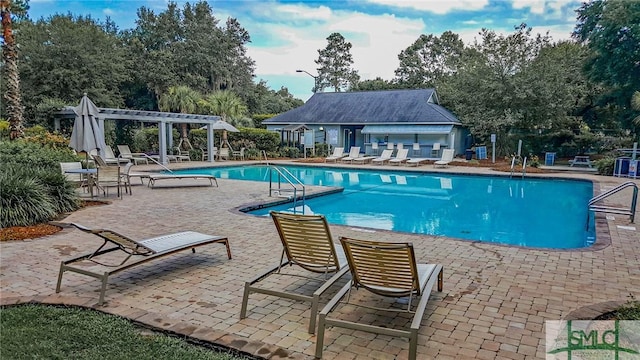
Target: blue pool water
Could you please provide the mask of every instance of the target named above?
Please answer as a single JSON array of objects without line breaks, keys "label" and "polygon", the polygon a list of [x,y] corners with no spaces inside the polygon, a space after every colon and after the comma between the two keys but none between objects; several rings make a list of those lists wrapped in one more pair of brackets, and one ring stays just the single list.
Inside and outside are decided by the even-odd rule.
[{"label": "blue pool water", "polygon": [[[520,246],[551,248],[579,248],[591,246],[595,241],[595,231],[592,224],[590,229],[584,229],[588,214],[587,203],[593,195],[593,183],[585,181],[549,179],[522,179],[518,178],[460,175],[399,171],[382,171],[321,167],[285,166],[291,172],[305,184],[344,187],[343,192],[305,200],[304,212],[309,213],[324,214],[330,223],[420,234],[436,235]],[[269,181],[268,167],[259,165],[182,170],[175,173],[206,173],[222,178],[257,181]],[[267,215],[270,210],[293,211],[290,203],[249,212],[256,215]]]}]

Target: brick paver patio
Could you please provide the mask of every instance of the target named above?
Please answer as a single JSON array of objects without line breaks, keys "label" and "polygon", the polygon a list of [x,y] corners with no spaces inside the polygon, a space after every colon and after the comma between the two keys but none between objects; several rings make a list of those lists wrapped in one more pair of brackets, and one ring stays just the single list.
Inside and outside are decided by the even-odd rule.
[{"label": "brick paver patio", "polygon": [[[97,307],[99,280],[66,272],[59,295],[55,290],[60,261],[95,249],[102,241],[75,229],[66,229],[55,235],[27,241],[0,243],[0,303],[4,305],[30,301],[88,306],[127,317],[154,327],[210,341],[264,357],[306,359],[313,358],[316,336],[306,333],[310,309],[307,304],[253,293],[249,301],[248,319],[239,320],[244,282],[279,260],[281,246],[271,219],[242,214],[237,209],[245,205],[269,200],[267,183],[218,179],[220,187],[186,187],[149,189],[145,186],[133,186],[133,196],[125,195],[122,200],[112,197],[110,205],[90,207],[72,214],[63,221],[115,230],[137,239],[188,230],[229,237],[234,259],[228,261],[224,247],[215,244],[201,248],[194,254],[186,251],[145,264],[110,278],[104,307]],[[630,293],[640,298],[640,236],[626,216],[599,215],[597,247],[580,251],[561,251],[512,247],[440,237],[408,234],[332,225],[333,235],[377,240],[413,242],[419,261],[444,264],[444,292],[433,292],[422,323],[418,348],[419,359],[523,359],[544,358],[544,321],[580,316],[592,316],[628,299]],[[408,340],[330,327],[326,332],[324,359],[405,359],[408,354]],[[607,190],[628,179],[571,173],[550,175],[592,179],[597,193]],[[359,311],[342,316],[398,326],[408,323],[408,316],[385,317]],[[483,168],[450,167],[446,172],[495,173]],[[628,192],[609,199],[610,204],[628,204]],[[434,170],[431,166],[421,166],[417,171]],[[195,162],[171,166],[195,166]],[[192,180],[181,180],[179,184],[187,184]],[[290,286],[305,287],[299,282]]]}]

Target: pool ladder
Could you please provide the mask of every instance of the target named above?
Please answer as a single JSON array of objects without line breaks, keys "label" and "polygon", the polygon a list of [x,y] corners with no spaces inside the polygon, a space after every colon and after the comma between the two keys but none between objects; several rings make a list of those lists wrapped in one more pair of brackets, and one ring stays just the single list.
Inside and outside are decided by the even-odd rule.
[{"label": "pool ladder", "polygon": [[[631,224],[634,222],[638,195],[638,185],[633,182],[625,182],[591,199],[588,204],[590,211],[599,212],[610,213],[624,215],[629,215]],[[597,205],[596,203],[607,198],[612,195],[617,193],[629,187],[633,188],[633,194],[629,208],[623,207],[615,207],[603,205]],[[587,227],[589,224],[589,214],[587,214]]]},{"label": "pool ladder", "polygon": [[302,205],[303,207],[306,195],[306,190],[305,185],[288,170],[283,167],[273,166],[269,166],[269,196],[275,196],[287,198],[292,200],[294,209],[298,206],[298,201],[302,201]]},{"label": "pool ladder", "polygon": [[[512,159],[511,165],[511,169],[510,178],[512,178],[515,170],[516,160],[517,158],[521,158],[518,156],[513,156]],[[524,178],[526,174],[527,157],[526,156],[523,160],[522,169],[522,177],[524,180]]]}]

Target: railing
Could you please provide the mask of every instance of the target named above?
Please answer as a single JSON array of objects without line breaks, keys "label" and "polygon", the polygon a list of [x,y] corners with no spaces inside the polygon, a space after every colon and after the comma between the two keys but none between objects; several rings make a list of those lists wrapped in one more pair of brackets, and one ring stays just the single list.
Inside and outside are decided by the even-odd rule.
[{"label": "railing", "polygon": [[[282,167],[270,166],[269,171],[269,196],[273,196],[275,195],[292,199],[293,203],[293,208],[297,209],[297,202],[301,199],[303,206],[306,195],[306,190],[305,185],[288,170]],[[283,185],[288,185],[288,188],[283,188]],[[275,181],[277,188],[273,186]]]},{"label": "railing", "polygon": [[[591,199],[588,204],[590,211],[599,212],[610,213],[630,216],[630,222],[633,223],[635,219],[635,215],[638,195],[638,185],[633,182],[625,182]],[[629,208],[623,207],[617,207],[602,205],[596,205],[596,203],[607,198],[612,195],[617,193],[629,187],[633,187],[633,194]],[[589,215],[587,215],[587,227],[589,224]]]},{"label": "railing", "polygon": [[269,163],[266,152],[267,151],[263,150],[261,152],[264,159],[266,165],[269,165]]},{"label": "railing", "polygon": [[[511,167],[510,178],[512,178],[515,171],[516,159],[520,157],[518,156],[513,156],[512,159],[511,163]],[[523,158],[522,173],[523,180],[526,174],[527,157]]]},{"label": "railing", "polygon": [[155,163],[159,165],[163,168],[170,173],[174,173],[170,169],[158,161],[156,160],[152,157],[146,154],[143,154],[146,159],[150,160]]}]

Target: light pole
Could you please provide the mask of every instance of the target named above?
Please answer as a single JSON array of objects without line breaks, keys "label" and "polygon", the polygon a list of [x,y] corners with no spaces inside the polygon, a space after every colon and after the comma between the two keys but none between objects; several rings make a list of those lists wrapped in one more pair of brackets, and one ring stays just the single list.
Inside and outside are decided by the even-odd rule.
[{"label": "light pole", "polygon": [[314,79],[314,84],[313,93],[316,93],[318,89],[318,76],[315,76],[305,70],[297,69],[296,72],[301,73],[305,73],[310,76]]}]

